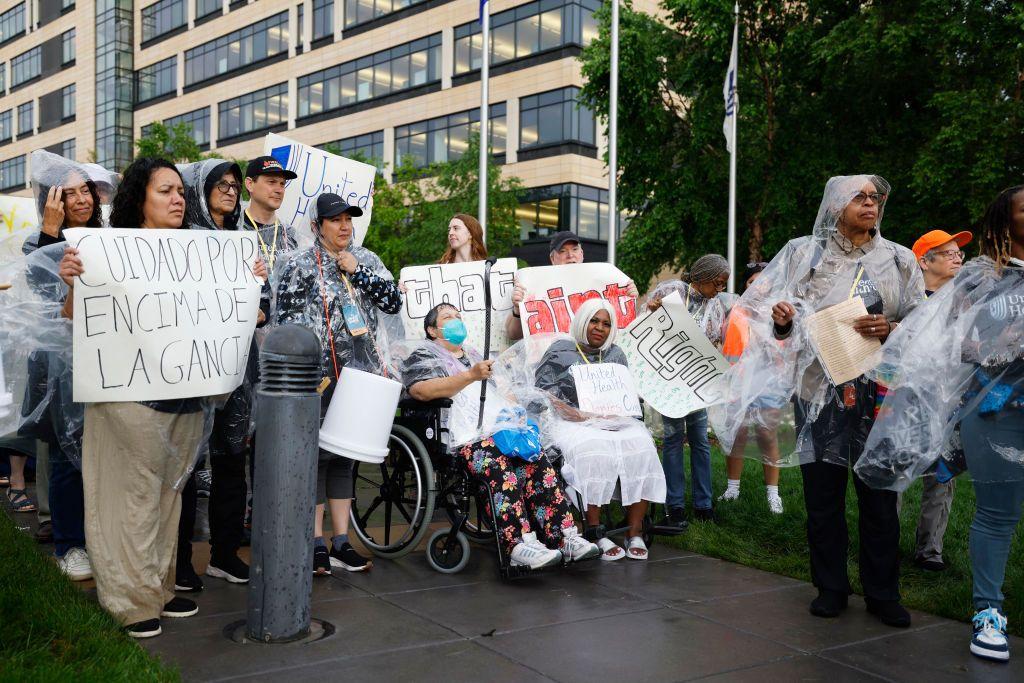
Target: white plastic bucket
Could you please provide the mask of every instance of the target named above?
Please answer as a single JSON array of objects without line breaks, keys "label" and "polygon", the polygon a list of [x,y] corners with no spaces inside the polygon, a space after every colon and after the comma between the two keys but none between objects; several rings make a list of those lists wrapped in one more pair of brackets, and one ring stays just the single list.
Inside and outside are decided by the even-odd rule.
[{"label": "white plastic bucket", "polygon": [[319,433],[319,444],[321,448],[335,454],[364,462],[382,463],[387,453],[389,438],[402,387],[399,382],[345,366],[342,370],[338,383]]}]

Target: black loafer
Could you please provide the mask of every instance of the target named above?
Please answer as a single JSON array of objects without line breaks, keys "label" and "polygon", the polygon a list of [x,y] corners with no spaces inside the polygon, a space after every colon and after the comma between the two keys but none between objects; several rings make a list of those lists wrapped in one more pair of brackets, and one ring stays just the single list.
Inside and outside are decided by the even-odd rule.
[{"label": "black loafer", "polygon": [[844,593],[836,591],[824,590],[819,590],[819,594],[810,604],[809,610],[812,615],[824,618],[833,618],[838,617],[843,610],[845,610],[848,604],[848,596]]},{"label": "black loafer", "polygon": [[889,626],[900,628],[908,628],[911,624],[911,617],[908,611],[897,601],[889,601],[877,600],[870,598],[865,598],[866,607],[868,612],[878,617],[881,622]]}]

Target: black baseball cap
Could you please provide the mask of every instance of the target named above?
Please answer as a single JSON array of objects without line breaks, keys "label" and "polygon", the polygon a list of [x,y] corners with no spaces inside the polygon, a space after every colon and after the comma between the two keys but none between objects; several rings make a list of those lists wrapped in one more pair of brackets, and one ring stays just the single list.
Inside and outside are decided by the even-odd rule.
[{"label": "black baseball cap", "polygon": [[282,164],[277,159],[272,156],[260,156],[248,162],[245,176],[248,178],[254,178],[260,175],[273,173],[282,174],[288,180],[297,178],[297,174],[284,168]]},{"label": "black baseball cap", "polygon": [[357,206],[348,204],[338,195],[334,193],[323,193],[318,196],[316,204],[317,215],[318,219],[329,218],[337,216],[341,214],[346,213],[353,217],[358,217],[363,215],[363,210]]},{"label": "black baseball cap", "polygon": [[557,251],[568,242],[574,242],[580,245],[580,239],[578,235],[570,231],[559,231],[552,236],[550,243],[550,252],[555,252]]}]

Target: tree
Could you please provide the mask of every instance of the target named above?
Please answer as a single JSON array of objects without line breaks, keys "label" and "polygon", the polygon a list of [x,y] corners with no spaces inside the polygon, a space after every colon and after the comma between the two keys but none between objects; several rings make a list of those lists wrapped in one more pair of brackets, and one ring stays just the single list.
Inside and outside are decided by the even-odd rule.
[{"label": "tree", "polygon": [[199,161],[206,157],[192,136],[192,125],[186,122],[180,122],[171,128],[157,121],[148,127],[146,133],[135,142],[138,157],[162,157],[173,163],[182,163]]},{"label": "tree", "polygon": [[[1021,96],[1024,83],[1024,8],[1007,0],[892,0],[880,4],[843,0],[749,0],[741,5],[737,205],[738,243],[751,261],[768,260],[786,240],[809,232],[828,176],[873,171],[894,185],[882,229],[889,238],[908,244],[927,229],[969,227],[1001,188],[1018,181],[1024,168],[1024,104]],[[619,189],[623,209],[635,215],[620,244],[621,266],[638,281],[646,282],[664,266],[681,267],[706,251],[725,252],[728,193],[728,156],[722,131],[723,108],[722,87],[731,44],[733,0],[663,0],[664,22],[625,6],[620,14]],[[601,33],[583,53],[584,99],[597,113],[607,117],[608,84],[609,12],[601,9]]]}]

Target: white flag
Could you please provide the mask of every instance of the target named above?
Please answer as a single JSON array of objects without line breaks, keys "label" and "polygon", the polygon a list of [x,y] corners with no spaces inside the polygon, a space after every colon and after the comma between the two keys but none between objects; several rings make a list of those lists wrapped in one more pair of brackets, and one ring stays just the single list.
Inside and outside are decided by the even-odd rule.
[{"label": "white flag", "polygon": [[737,15],[734,27],[731,56],[727,73],[723,87],[723,93],[725,104],[725,117],[723,123],[723,133],[726,138],[727,149],[730,153],[734,152],[733,147],[733,129],[736,124],[738,112],[737,78],[738,64],[738,6]]}]

